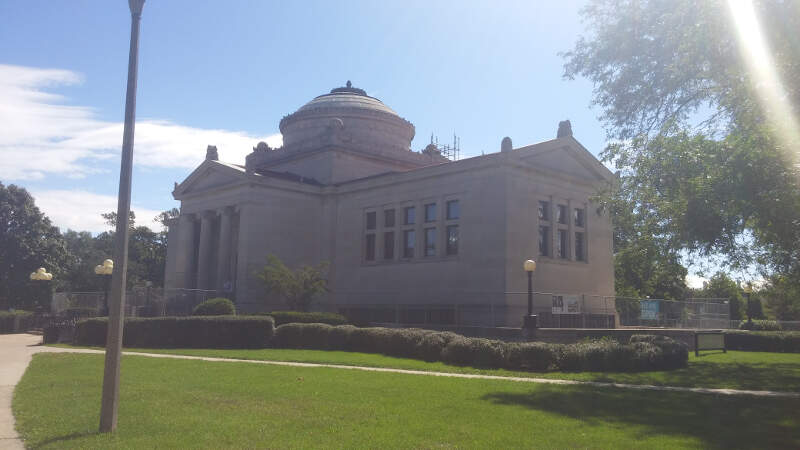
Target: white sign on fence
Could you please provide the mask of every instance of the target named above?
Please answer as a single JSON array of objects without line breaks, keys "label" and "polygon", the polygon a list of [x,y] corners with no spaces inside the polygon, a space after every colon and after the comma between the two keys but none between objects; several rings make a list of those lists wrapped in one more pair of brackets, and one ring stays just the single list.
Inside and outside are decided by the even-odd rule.
[{"label": "white sign on fence", "polygon": [[552,298],[552,314],[580,314],[580,296],[574,295],[554,295]]}]

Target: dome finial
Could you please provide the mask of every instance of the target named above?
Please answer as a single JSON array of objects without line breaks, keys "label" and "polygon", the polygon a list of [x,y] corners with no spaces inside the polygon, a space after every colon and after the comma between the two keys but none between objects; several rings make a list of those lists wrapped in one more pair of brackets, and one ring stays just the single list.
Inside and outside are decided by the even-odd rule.
[{"label": "dome finial", "polygon": [[352,84],[350,80],[347,80],[346,85],[347,88],[351,88],[352,86]]}]

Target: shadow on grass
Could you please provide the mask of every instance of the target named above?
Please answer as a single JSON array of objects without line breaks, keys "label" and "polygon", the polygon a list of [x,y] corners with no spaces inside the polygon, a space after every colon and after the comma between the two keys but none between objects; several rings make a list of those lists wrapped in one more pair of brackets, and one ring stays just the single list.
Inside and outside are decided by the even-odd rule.
[{"label": "shadow on grass", "polygon": [[749,363],[722,363],[702,360],[701,358],[693,361],[690,368],[667,372],[663,380],[664,383],[685,386],[708,386],[711,382],[727,384],[725,387],[741,389],[756,390],[800,391],[800,364],[792,363],[767,363],[761,364]]},{"label": "shadow on grass", "polygon": [[601,389],[585,386],[577,386],[567,389],[551,386],[539,386],[527,393],[498,392],[488,394],[482,398],[498,405],[516,405],[543,412],[558,414],[578,420],[590,425],[619,428],[634,426],[640,427],[648,438],[654,434],[679,435],[701,439],[705,448],[800,448],[800,415],[797,411],[796,400],[663,392],[644,392],[621,389]]},{"label": "shadow on grass", "polygon": [[71,440],[100,434],[99,431],[89,432],[91,431],[86,431],[82,432],[78,432],[60,436],[56,436],[41,442],[37,442],[36,448],[43,447],[48,445]]}]

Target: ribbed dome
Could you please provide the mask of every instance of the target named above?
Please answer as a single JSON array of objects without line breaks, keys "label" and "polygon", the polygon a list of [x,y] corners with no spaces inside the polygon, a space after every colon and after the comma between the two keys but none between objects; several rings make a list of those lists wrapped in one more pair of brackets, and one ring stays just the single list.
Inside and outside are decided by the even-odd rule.
[{"label": "ribbed dome", "polygon": [[330,93],[318,96],[297,110],[298,112],[321,109],[338,108],[353,108],[380,111],[391,114],[396,115],[398,114],[376,98],[368,96],[364,90],[357,88],[353,88],[349,80],[346,87],[332,89]]},{"label": "ribbed dome", "polygon": [[409,149],[410,143],[414,136],[414,125],[402,118],[393,110],[376,98],[368,96],[363,89],[354,88],[349,80],[345,87],[334,88],[327,94],[318,96],[281,120],[279,129],[283,135],[284,146],[304,145],[334,129],[355,145],[367,145],[377,148],[392,148]]}]

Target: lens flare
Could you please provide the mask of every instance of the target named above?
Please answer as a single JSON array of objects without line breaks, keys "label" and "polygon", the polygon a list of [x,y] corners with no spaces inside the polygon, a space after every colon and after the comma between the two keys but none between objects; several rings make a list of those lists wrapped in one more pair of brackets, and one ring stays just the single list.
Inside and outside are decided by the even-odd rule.
[{"label": "lens flare", "polygon": [[737,33],[739,47],[749,72],[752,76],[758,98],[769,120],[775,129],[777,138],[782,146],[789,151],[791,160],[794,164],[798,164],[799,160],[797,147],[800,143],[800,128],[796,117],[772,59],[768,44],[762,32],[752,0],[728,0],[728,5]]}]

